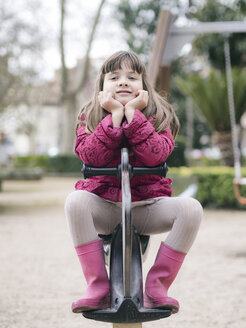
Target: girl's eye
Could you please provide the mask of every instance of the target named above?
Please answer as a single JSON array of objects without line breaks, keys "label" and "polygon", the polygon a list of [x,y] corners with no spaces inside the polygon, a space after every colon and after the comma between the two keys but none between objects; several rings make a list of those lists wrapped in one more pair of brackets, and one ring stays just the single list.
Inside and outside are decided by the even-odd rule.
[{"label": "girl's eye", "polygon": [[115,76],[111,77],[111,80],[116,80],[117,78],[118,77]]},{"label": "girl's eye", "polygon": [[137,79],[133,76],[130,76],[129,78],[130,80],[134,80]]}]

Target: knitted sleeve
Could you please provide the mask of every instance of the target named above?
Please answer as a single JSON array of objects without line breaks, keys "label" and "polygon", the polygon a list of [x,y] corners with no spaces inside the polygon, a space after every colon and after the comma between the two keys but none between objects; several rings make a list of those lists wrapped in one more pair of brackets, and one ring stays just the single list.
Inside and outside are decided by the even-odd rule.
[{"label": "knitted sleeve", "polygon": [[150,121],[145,116],[141,111],[135,110],[133,119],[129,125],[125,121],[123,125],[123,130],[124,134],[128,140],[137,158],[145,165],[150,167],[158,165],[161,163],[163,163],[172,152],[174,148],[174,141],[171,132],[169,128],[165,130],[160,133],[157,133],[154,128]]},{"label": "knitted sleeve", "polygon": [[95,167],[106,166],[109,164],[112,159],[116,149],[120,148],[123,140],[123,134],[122,127],[113,127],[112,118],[110,113],[101,121],[95,130],[92,134],[87,134],[85,131],[85,127],[81,126],[77,131],[77,136],[75,144],[75,153],[85,164],[90,165]]}]

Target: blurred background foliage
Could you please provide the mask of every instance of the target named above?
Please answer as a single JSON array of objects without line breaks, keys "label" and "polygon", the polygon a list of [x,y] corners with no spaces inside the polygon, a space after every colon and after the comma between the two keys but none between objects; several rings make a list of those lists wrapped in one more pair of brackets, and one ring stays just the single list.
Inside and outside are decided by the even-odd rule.
[{"label": "blurred background foliage", "polygon": [[[0,26],[1,30],[0,37],[0,113],[7,109],[11,106],[20,104],[24,102],[29,103],[35,100],[30,97],[30,88],[34,87],[39,81],[40,68],[38,59],[44,48],[45,44],[45,37],[40,28],[40,18],[37,14],[32,16],[25,16],[22,12],[18,12],[18,6],[11,6],[8,0],[0,3]],[[39,1],[33,1],[24,3],[22,10],[37,12],[41,9]]]},{"label": "blurred background foliage", "polygon": [[[178,58],[172,64],[169,100],[177,105],[177,114],[181,122],[180,135],[184,137],[177,140],[177,146],[172,158],[179,157],[179,162],[188,165],[190,161],[184,156],[180,156],[185,149],[184,138],[187,138],[187,97],[192,98],[193,103],[196,107],[194,112],[192,148],[200,149],[211,145],[213,140],[219,148],[222,156],[221,164],[233,166],[233,158],[231,138],[224,135],[224,131],[230,134],[230,125],[225,74],[224,40],[222,34],[209,34],[198,37],[193,43],[193,47],[190,55]],[[156,25],[159,11],[168,2],[145,0],[138,4],[125,0],[121,0],[116,13],[126,33],[126,41],[130,48],[143,56],[149,54]],[[189,1],[185,11],[182,6],[182,2],[177,0],[173,2],[171,6],[186,18],[203,22],[232,21],[245,19],[246,13],[245,1],[240,0],[232,1],[230,5],[217,1],[210,0],[203,2]],[[245,86],[246,80],[245,61],[246,37],[245,33],[235,33],[230,36],[231,62],[235,72],[233,76],[234,84],[237,122],[240,126],[240,118],[246,109]],[[205,145],[203,136],[210,137],[213,133],[213,139],[207,138],[209,144]],[[200,69],[194,68],[194,61],[200,62]],[[209,78],[204,76],[204,70],[206,75],[210,74]],[[216,136],[215,131],[219,131]],[[225,137],[227,142],[224,142]]]},{"label": "blurred background foliage", "polygon": [[[0,113],[9,113],[9,123],[12,119],[13,107],[17,107],[18,125],[17,130],[24,132],[33,140],[39,123],[39,117],[34,109],[40,106],[38,113],[42,113],[42,106],[49,91],[54,87],[52,83],[45,80],[43,74],[45,64],[42,60],[42,55],[54,40],[59,44],[58,69],[56,73],[57,85],[55,90],[57,105],[61,107],[59,121],[65,128],[59,128],[61,139],[67,138],[67,147],[62,146],[57,154],[39,154],[33,146],[29,155],[13,157],[13,166],[17,169],[39,167],[46,172],[61,173],[80,172],[81,162],[72,153],[73,149],[72,142],[75,135],[69,127],[73,126],[81,103],[93,88],[95,75],[97,68],[91,54],[94,42],[99,42],[105,25],[109,18],[120,26],[122,33],[119,37],[125,47],[138,53],[147,66],[154,38],[159,13],[162,8],[168,8],[179,21],[196,20],[203,22],[246,20],[246,4],[244,0],[238,0],[223,2],[218,0],[196,1],[134,0],[100,1],[93,14],[84,13],[84,21],[83,29],[87,28],[87,41],[82,40],[76,21],[71,15],[72,11],[79,13],[80,3],[76,0],[72,5],[65,0],[58,1],[59,12],[54,22],[57,27],[55,33],[48,30],[48,25],[43,24],[44,16],[43,2],[37,0],[23,2],[17,1],[15,6],[11,6],[9,1],[0,3],[0,63]],[[233,153],[223,159],[223,150],[226,143],[231,145],[231,140],[226,89],[223,38],[221,34],[207,34],[199,37],[193,43],[191,49],[173,61],[171,69],[171,77],[168,98],[175,108],[181,123],[180,133],[176,140],[175,150],[167,161],[172,176],[176,167],[190,166],[190,176],[196,176],[199,185],[198,194],[203,204],[209,204],[208,196],[212,194],[210,188],[204,183],[207,179],[213,186],[218,176],[218,189],[221,181],[232,181],[233,170],[224,174],[219,165],[233,166]],[[246,37],[244,33],[235,33],[230,36],[231,57],[235,98],[236,116],[240,137],[243,129],[240,119],[246,110],[245,76],[246,54]],[[79,40],[81,51],[81,71],[76,72],[76,84],[70,76],[71,70],[68,64],[70,44],[72,38]],[[221,157],[207,156],[201,151],[206,148],[210,149],[215,145],[220,148]],[[211,165],[218,165],[219,169],[211,176],[193,171],[199,167],[206,166],[206,171],[210,171]],[[224,183],[224,204],[236,205],[227,199],[225,195],[232,197],[231,185]],[[113,34],[115,29],[111,28],[111,32],[107,31],[107,41]],[[183,169],[174,174],[181,179]],[[73,20],[73,29],[67,27],[69,21]],[[25,104],[26,110],[20,110],[18,106]],[[242,155],[242,165],[245,165],[245,159]],[[200,156],[193,156],[194,151]],[[71,134],[65,138],[66,133]]]},{"label": "blurred background foliage", "polygon": [[[198,189],[197,191],[196,198],[200,201],[202,205],[212,208],[231,208],[244,209],[244,206],[239,204],[234,195],[233,183],[232,183],[234,176],[234,169],[231,167],[224,167],[218,166],[219,163],[215,161],[207,162],[205,157],[198,166],[189,167],[179,166],[180,163],[175,162],[178,167],[169,167],[168,177],[173,178],[173,184],[174,196],[177,196],[192,184],[196,184]],[[15,158],[15,167],[25,174],[27,169],[31,169],[31,174],[40,177],[40,171],[34,171],[33,169],[38,168],[47,174],[61,174],[68,176],[78,176],[81,169],[81,161],[73,155],[59,155],[52,157],[45,155],[29,155]],[[242,195],[246,195],[246,186],[244,185],[240,187]],[[246,169],[245,166],[242,170],[242,174],[246,177]],[[18,174],[11,177],[12,178],[18,178]],[[28,175],[26,177],[28,180]]]}]

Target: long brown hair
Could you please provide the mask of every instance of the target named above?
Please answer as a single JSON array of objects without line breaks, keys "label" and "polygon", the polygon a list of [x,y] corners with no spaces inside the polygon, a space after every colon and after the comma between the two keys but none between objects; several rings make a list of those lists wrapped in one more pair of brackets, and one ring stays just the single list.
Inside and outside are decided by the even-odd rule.
[{"label": "long brown hair", "polygon": [[[144,65],[138,56],[134,52],[128,51],[120,51],[115,53],[105,61],[100,70],[97,77],[95,90],[92,98],[81,110],[78,117],[78,123],[77,127],[84,124],[86,132],[90,134],[95,130],[97,126],[106,115],[109,113],[101,107],[98,98],[99,92],[103,90],[103,86],[105,74],[122,68],[123,63],[130,67],[133,70],[142,75],[143,89],[148,91],[149,99],[147,106],[142,111],[148,120],[151,116],[155,119],[153,126],[158,133],[170,127],[173,137],[175,138],[179,130],[179,122],[174,110],[167,100],[159,95],[150,84],[148,81],[146,70]],[[85,115],[81,115],[85,113],[86,121],[81,118]]]}]

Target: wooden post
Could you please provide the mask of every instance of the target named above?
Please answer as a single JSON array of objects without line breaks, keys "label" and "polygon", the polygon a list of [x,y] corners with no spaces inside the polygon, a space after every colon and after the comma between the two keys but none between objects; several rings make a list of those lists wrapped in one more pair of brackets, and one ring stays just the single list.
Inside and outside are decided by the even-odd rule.
[{"label": "wooden post", "polygon": [[150,82],[154,87],[156,83],[156,82],[159,72],[160,67],[162,64],[163,55],[165,48],[168,36],[168,33],[171,20],[171,14],[169,11],[165,10],[161,10],[159,15],[156,34],[152,51],[149,62],[147,71]]},{"label": "wooden post", "polygon": [[142,323],[126,323],[128,324],[124,323],[113,323],[113,328],[142,328]]},{"label": "wooden post", "polygon": [[159,93],[163,96],[167,97],[168,99],[168,94],[170,78],[171,70],[171,66],[162,66],[159,68],[158,83],[157,88]]}]

